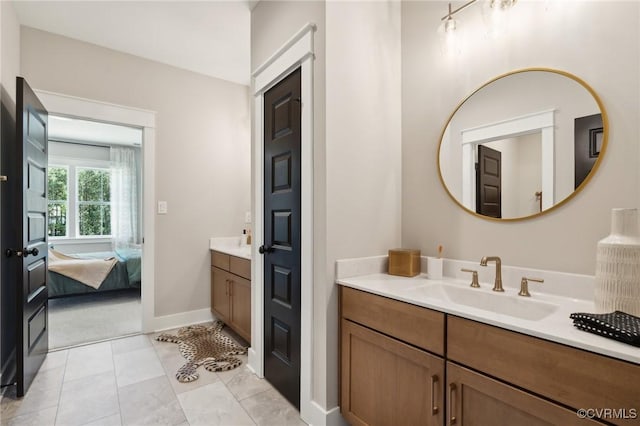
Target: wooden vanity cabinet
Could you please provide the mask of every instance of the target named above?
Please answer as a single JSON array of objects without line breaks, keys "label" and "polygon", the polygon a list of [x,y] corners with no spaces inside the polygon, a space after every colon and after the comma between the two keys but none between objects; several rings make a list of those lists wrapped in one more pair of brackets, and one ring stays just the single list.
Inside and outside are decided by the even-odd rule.
[{"label": "wooden vanity cabinet", "polygon": [[[400,335],[403,339],[414,340],[418,337],[415,331],[416,327],[425,336],[434,335],[439,337],[418,338],[421,345],[437,350],[443,350],[444,315],[403,303],[343,287],[341,291],[341,401],[341,410],[345,419],[352,425],[435,425],[442,426],[444,409],[444,362],[442,358],[398,339],[395,335]],[[394,337],[388,335],[389,330],[395,330]]]},{"label": "wooden vanity cabinet", "polygon": [[[458,426],[567,425],[612,424],[621,425],[640,424],[640,366],[635,364],[478,322],[443,313],[346,287],[340,288],[340,370],[341,413],[351,425],[388,425],[417,424]],[[591,409],[590,415],[600,415],[602,419],[580,418],[576,412],[580,409]]]},{"label": "wooden vanity cabinet", "polygon": [[250,260],[237,257],[215,251],[211,251],[211,309],[215,316],[224,322],[232,329],[247,341],[251,343],[251,286],[250,277],[251,265]]}]

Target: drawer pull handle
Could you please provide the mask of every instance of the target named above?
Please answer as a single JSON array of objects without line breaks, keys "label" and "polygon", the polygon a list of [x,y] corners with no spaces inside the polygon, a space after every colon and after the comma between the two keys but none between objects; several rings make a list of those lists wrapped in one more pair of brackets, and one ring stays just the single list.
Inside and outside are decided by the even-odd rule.
[{"label": "drawer pull handle", "polygon": [[456,413],[453,395],[456,391],[456,386],[454,383],[450,383],[449,386],[449,405],[450,413],[449,425],[451,426],[456,424],[457,420],[455,413]]},{"label": "drawer pull handle", "polygon": [[438,383],[439,379],[437,375],[432,375],[431,378],[431,403],[432,415],[436,415],[439,411],[439,407],[437,406],[436,397],[436,384]]}]

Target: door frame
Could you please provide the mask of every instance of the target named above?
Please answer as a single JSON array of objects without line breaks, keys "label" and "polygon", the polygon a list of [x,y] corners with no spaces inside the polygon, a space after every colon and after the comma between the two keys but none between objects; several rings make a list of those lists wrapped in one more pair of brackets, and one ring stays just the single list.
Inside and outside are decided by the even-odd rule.
[{"label": "door frame", "polygon": [[264,377],[264,264],[262,255],[258,253],[258,247],[264,243],[264,93],[297,68],[301,67],[301,98],[302,102],[301,117],[301,330],[300,375],[300,411],[302,419],[309,423],[313,416],[314,410],[312,400],[313,310],[313,149],[313,71],[314,51],[313,38],[316,27],[313,23],[307,23],[267,60],[252,73],[253,81],[254,111],[253,146],[253,175],[254,191],[253,210],[254,242],[252,246],[252,310],[252,340],[248,355],[250,368],[260,377]]},{"label": "door frame", "polygon": [[550,109],[507,119],[497,122],[461,130],[462,158],[462,205],[470,210],[475,212],[476,202],[476,196],[475,192],[476,184],[475,168],[477,149],[477,145],[492,141],[514,137],[539,131],[541,132],[541,161],[542,191],[544,195],[542,209],[545,210],[552,207],[555,202],[555,162],[554,119],[555,109]]},{"label": "door frame", "polygon": [[123,124],[142,128],[143,132],[142,152],[143,168],[142,191],[143,195],[142,210],[143,225],[142,234],[144,239],[142,261],[141,300],[142,312],[142,333],[154,331],[153,325],[155,318],[154,272],[155,246],[155,217],[154,213],[155,185],[155,112],[141,109],[81,98],[48,91],[33,89],[36,94],[50,114],[67,116],[117,124]]}]

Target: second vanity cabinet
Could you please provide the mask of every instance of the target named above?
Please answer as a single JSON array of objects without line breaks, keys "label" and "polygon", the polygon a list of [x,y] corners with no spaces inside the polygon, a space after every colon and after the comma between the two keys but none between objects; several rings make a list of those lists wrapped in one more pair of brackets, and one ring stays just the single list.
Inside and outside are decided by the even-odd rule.
[{"label": "second vanity cabinet", "polygon": [[[341,378],[341,405],[343,416],[353,425],[419,425],[442,425],[444,409],[444,367],[443,352],[444,318],[443,314],[343,287],[341,297]],[[402,340],[390,336],[399,336]]]},{"label": "second vanity cabinet", "polygon": [[610,415],[606,420],[614,424],[639,424],[640,420],[634,417],[640,401],[640,366],[556,343],[499,328],[346,287],[341,287],[341,397],[341,412],[351,425],[489,425],[493,426],[532,425],[578,425],[603,424],[597,420],[578,418],[577,409],[627,409]]},{"label": "second vanity cabinet", "polygon": [[218,319],[222,320],[232,329],[247,341],[251,342],[251,264],[250,260],[211,250],[211,309]]}]

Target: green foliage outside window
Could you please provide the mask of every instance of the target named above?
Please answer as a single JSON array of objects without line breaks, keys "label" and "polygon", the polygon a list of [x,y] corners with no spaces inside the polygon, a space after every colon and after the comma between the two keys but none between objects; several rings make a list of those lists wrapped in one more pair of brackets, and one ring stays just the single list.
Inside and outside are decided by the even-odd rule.
[{"label": "green foliage outside window", "polygon": [[88,236],[111,235],[111,228],[110,185],[110,173],[108,170],[94,169],[82,169],[78,168],[77,178],[78,186],[78,222],[79,234],[82,236]]},{"label": "green foliage outside window", "polygon": [[67,208],[68,186],[68,170],[64,167],[49,167],[48,172],[48,236],[67,236],[67,231],[66,223],[67,221]]}]

